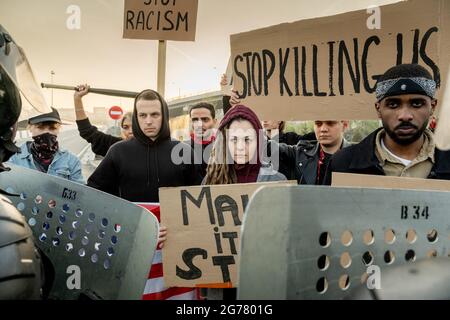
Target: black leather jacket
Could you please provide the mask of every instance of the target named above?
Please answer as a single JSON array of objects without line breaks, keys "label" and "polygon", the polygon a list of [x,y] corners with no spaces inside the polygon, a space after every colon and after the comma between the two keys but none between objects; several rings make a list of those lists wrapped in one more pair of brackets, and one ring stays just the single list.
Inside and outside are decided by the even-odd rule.
[{"label": "black leather jacket", "polygon": [[[301,140],[297,145],[293,146],[281,143],[279,144],[271,142],[271,151],[275,153],[278,148],[279,156],[279,172],[285,175],[290,180],[296,180],[300,184],[307,184],[312,185],[316,184],[318,168],[318,163],[320,155],[320,144],[316,141],[309,141]],[[344,138],[341,148],[348,147],[350,144]]]}]

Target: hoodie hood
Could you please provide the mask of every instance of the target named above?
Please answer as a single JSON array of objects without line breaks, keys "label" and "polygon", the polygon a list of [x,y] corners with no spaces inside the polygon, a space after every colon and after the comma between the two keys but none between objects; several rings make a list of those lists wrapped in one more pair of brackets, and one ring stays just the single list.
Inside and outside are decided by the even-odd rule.
[{"label": "hoodie hood", "polygon": [[243,105],[236,105],[228,111],[220,123],[219,130],[223,131],[232,121],[238,118],[244,119],[250,122],[257,133],[257,161],[254,165],[249,163],[242,165],[235,164],[234,166],[237,178],[237,183],[252,183],[257,181],[259,172],[261,167],[261,153],[260,134],[262,130],[261,122],[255,113],[249,108]]},{"label": "hoodie hood", "polygon": [[[163,141],[170,139],[169,113],[168,105],[158,92],[150,89],[147,89],[138,94],[134,102],[134,106],[132,120],[132,129],[134,137],[141,143],[149,146],[156,145]],[[138,122],[136,105],[138,100],[157,100],[161,103],[162,119],[162,123],[160,131],[158,137],[154,141],[149,138],[145,134],[141,129]],[[158,99],[148,98],[148,96],[152,96]]]},{"label": "hoodie hood", "polygon": [[224,117],[221,121],[219,125],[219,130],[221,130],[227,126],[230,123],[237,118],[242,118],[247,120],[251,123],[255,130],[259,132],[263,129],[260,121],[256,114],[255,115],[254,111],[247,107],[243,105],[236,105],[227,112]]},{"label": "hoodie hood", "polygon": [[262,147],[260,139],[260,134],[263,130],[261,123],[258,117],[253,110],[246,106],[242,105],[236,105],[227,112],[224,117],[220,122],[218,130],[224,132],[231,122],[236,119],[239,118],[245,119],[251,123],[257,134],[258,139],[257,140],[257,163],[259,167],[261,163],[261,155]]}]

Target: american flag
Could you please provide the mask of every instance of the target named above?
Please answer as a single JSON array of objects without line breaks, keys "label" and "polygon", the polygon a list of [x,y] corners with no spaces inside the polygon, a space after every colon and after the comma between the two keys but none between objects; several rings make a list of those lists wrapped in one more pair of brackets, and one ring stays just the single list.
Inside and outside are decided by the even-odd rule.
[{"label": "american flag", "polygon": [[[166,287],[163,279],[163,275],[162,252],[158,244],[157,250],[155,252],[143,295],[143,300],[199,300],[199,294],[198,289],[193,288],[173,287]],[[135,203],[138,205],[148,210],[154,214],[160,223],[160,207],[159,203]]]}]

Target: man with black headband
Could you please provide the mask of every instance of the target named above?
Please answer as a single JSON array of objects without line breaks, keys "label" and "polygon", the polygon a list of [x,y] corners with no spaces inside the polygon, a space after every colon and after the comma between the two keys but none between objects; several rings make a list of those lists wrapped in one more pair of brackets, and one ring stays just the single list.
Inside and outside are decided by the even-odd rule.
[{"label": "man with black headband", "polygon": [[331,178],[332,172],[337,172],[394,176],[450,180],[450,152],[446,152],[436,149],[432,133],[427,127],[437,105],[436,95],[436,84],[431,75],[425,68],[416,64],[406,64],[396,66],[388,70],[378,81],[376,91],[377,100],[375,107],[383,126],[371,134],[358,144],[336,153],[333,157],[324,184],[331,184]]},{"label": "man with black headband", "polygon": [[20,152],[12,157],[8,162],[24,167],[37,170],[46,173],[80,183],[84,183],[82,172],[82,168],[80,160],[73,154],[68,151],[60,149],[57,138],[60,130],[61,120],[58,111],[52,107],[52,112],[34,117],[28,120],[28,128],[32,136],[33,141],[29,141],[21,145]]}]

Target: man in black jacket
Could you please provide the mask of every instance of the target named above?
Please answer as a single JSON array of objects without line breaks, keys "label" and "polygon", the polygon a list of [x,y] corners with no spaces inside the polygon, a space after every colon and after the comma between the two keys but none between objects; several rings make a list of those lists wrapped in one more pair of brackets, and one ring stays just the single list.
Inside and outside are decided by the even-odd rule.
[{"label": "man in black jacket", "polygon": [[76,123],[81,137],[91,144],[92,151],[96,154],[104,157],[112,145],[120,141],[129,139],[133,137],[132,128],[132,114],[130,111],[124,115],[120,121],[121,137],[118,137],[99,131],[97,127],[92,125],[85,112],[82,100],[83,97],[88,94],[90,87],[86,84],[77,86],[74,95],[74,102],[76,119]]},{"label": "man in black jacket", "polygon": [[431,75],[426,69],[416,64],[397,65],[389,70],[378,80],[376,91],[377,100],[375,107],[379,117],[382,121],[383,127],[378,129],[358,144],[336,153],[333,157],[324,184],[331,184],[332,172],[395,176],[450,180],[450,151],[441,151],[435,147],[432,133],[426,128],[438,102],[435,98],[436,84]]},{"label": "man in black jacket", "polygon": [[[135,99],[132,125],[134,138],[114,144],[110,149],[106,156],[88,180],[88,185],[95,188],[133,202],[159,202],[158,188],[197,185],[201,184],[201,177],[193,161],[193,149],[188,145],[171,139],[169,125],[169,113],[167,104],[159,94],[152,90],[144,90]],[[180,158],[188,161],[180,163]],[[172,152],[175,147],[178,152]]]},{"label": "man in black jacket", "polygon": [[270,140],[270,147],[272,152],[279,152],[279,171],[288,177],[288,179],[295,179],[301,184],[317,185],[322,184],[330,160],[332,155],[339,150],[350,145],[344,138],[344,133],[348,125],[348,121],[324,121],[318,120],[314,122],[314,131],[317,141],[312,141],[300,140],[297,145],[291,146],[284,143],[277,144],[276,142]]}]

